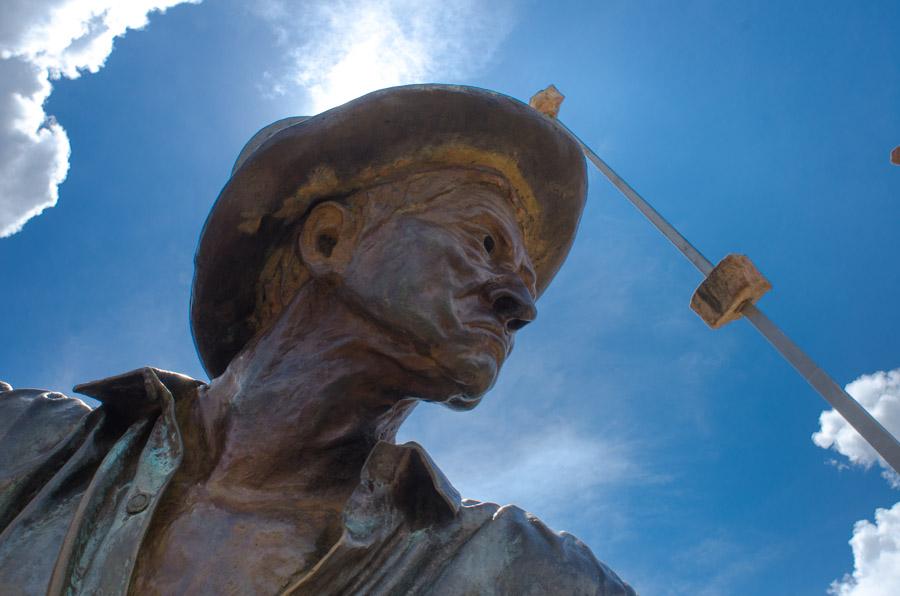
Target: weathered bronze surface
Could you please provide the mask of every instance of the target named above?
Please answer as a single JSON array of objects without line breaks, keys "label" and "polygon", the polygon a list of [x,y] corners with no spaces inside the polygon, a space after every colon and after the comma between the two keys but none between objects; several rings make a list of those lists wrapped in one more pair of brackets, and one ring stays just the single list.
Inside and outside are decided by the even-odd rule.
[{"label": "weathered bronze surface", "polygon": [[[0,594],[634,594],[574,536],[554,532],[522,509],[462,499],[418,444],[395,445],[397,429],[419,400],[465,409],[474,407],[495,381],[517,331],[536,317],[535,299],[561,264],[570,244],[584,199],[584,166],[576,145],[548,119],[518,102],[481,90],[438,85],[384,91],[307,121],[280,128],[246,156],[220,197],[201,236],[193,301],[194,332],[202,358],[214,379],[208,384],[151,367],[75,387],[102,403],[94,409],[61,394],[34,390],[0,389]],[[403,152],[376,144],[346,149],[359,183],[333,173],[340,171],[338,153],[313,155],[323,133],[358,139],[360,129],[392,114],[420,114],[406,123]],[[523,138],[499,128],[495,138],[476,126],[467,135],[466,122],[517,122]],[[295,179],[293,190],[276,183],[280,172]],[[440,116],[433,107],[464,112]]]}]

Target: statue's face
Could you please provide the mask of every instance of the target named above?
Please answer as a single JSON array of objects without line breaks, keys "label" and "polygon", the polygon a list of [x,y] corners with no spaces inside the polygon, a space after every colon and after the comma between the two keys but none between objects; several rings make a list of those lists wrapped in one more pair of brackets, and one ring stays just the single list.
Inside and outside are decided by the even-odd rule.
[{"label": "statue's face", "polygon": [[510,204],[494,187],[470,182],[461,184],[412,210],[401,210],[361,236],[342,275],[342,293],[392,337],[406,345],[414,346],[413,354],[401,365],[427,378],[435,394],[416,396],[461,408],[472,408],[495,381],[500,369],[511,350],[516,331],[535,318],[535,274]]}]

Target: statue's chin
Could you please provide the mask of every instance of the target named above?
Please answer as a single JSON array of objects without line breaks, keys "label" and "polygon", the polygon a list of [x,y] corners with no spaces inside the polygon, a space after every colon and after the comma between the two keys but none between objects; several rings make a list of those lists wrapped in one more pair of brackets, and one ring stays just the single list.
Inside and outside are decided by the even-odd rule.
[{"label": "statue's chin", "polygon": [[481,398],[484,397],[480,395],[476,397],[468,395],[454,395],[453,397],[441,402],[441,405],[448,408],[462,412],[470,410],[481,403]]},{"label": "statue's chin", "polygon": [[451,409],[459,411],[467,411],[473,409],[481,402],[483,395],[473,396],[459,394],[461,395],[455,395],[440,403]]},{"label": "statue's chin", "polygon": [[437,401],[450,408],[456,410],[470,410],[477,406],[486,392],[494,385],[499,371],[499,366],[493,357],[483,353],[462,359],[453,367],[452,384],[454,388],[446,398]]}]

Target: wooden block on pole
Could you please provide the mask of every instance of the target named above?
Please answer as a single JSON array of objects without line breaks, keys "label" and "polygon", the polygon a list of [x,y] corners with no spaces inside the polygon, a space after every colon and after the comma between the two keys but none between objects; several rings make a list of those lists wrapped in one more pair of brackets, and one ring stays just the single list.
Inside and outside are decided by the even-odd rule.
[{"label": "wooden block on pole", "polygon": [[536,93],[529,101],[529,105],[543,114],[553,119],[557,118],[561,104],[565,98],[554,85],[550,84],[547,88]]},{"label": "wooden block on pole", "polygon": [[745,255],[731,254],[723,259],[709,274],[693,294],[690,307],[711,327],[715,329],[742,316],[740,310],[746,303],[754,303],[771,289],[771,284],[756,268],[750,259]]}]

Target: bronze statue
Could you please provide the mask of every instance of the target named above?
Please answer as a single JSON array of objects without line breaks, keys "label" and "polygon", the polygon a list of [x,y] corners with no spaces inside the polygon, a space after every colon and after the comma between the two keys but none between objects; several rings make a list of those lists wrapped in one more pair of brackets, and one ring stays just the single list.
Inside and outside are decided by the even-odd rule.
[{"label": "bronze statue", "polygon": [[572,535],[554,532],[522,509],[462,499],[418,444],[394,444],[397,429],[420,399],[470,410],[493,384],[519,330],[536,317],[535,301],[562,263],[574,236],[586,193],[585,165],[578,146],[555,122],[516,100],[480,89],[440,85],[387,88],[311,118],[282,120],[259,132],[245,148],[206,222],[197,250],[191,319],[197,349],[212,381],[208,385],[176,373],[147,368],[75,387],[75,391],[101,401],[96,409],[61,394],[28,389],[0,391],[0,594],[635,594]]}]

